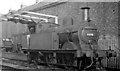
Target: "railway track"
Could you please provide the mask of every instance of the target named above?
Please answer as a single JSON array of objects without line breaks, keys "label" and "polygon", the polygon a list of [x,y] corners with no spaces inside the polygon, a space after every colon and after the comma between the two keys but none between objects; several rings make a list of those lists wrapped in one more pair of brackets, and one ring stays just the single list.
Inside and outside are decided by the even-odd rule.
[{"label": "railway track", "polygon": [[[4,58],[0,58],[2,59],[2,63],[0,63],[0,67],[2,68],[1,71],[78,71],[78,70],[64,69],[57,68],[53,67],[41,66],[30,65],[26,62],[19,61],[15,60],[6,59]],[[118,71],[120,70],[110,69],[110,68],[106,70],[101,70],[104,71],[111,71],[116,70],[114,71]],[[97,71],[95,70],[82,70],[85,71]]]},{"label": "railway track", "polygon": [[1,68],[2,66],[2,70],[0,71],[27,71],[25,70],[17,69],[7,66],[2,65]]},{"label": "railway track", "polygon": [[2,59],[2,63],[0,63],[1,67],[2,67],[2,71],[25,71],[29,68],[28,67],[22,66],[20,62],[16,61],[18,62],[14,61],[14,62],[11,60],[6,59],[2,58],[0,59]]},{"label": "railway track", "polygon": [[[2,62],[3,63],[0,63],[1,68],[2,66],[2,71],[68,71],[67,69],[63,69],[52,67],[42,66],[38,65],[40,66],[36,65],[38,66],[30,64],[29,64],[26,62],[19,61],[15,60],[5,59],[6,58],[1,58]],[[74,70],[68,70],[71,71],[76,71]]]},{"label": "railway track", "polygon": [[[71,68],[75,68],[75,67],[68,65],[55,64],[47,63],[41,63],[38,65],[33,64],[29,64],[27,60],[23,58],[26,58],[22,55],[20,55],[18,56],[14,54],[14,57],[13,54],[9,54],[11,53],[7,54],[5,55],[7,55],[6,58],[2,57],[0,59],[2,62],[0,62],[0,64],[2,67],[3,71],[76,71],[78,70],[70,69]],[[112,69],[109,69],[106,71],[110,71]],[[64,69],[65,68],[62,67],[69,67]],[[19,57],[21,56],[21,58]],[[114,70],[113,68],[112,71],[113,70]],[[20,58],[17,58],[18,57]]]}]

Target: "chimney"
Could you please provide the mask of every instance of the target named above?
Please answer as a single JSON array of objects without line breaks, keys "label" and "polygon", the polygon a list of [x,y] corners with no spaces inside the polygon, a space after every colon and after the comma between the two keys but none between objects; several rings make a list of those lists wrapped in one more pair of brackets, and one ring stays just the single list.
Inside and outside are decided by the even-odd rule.
[{"label": "chimney", "polygon": [[83,7],[81,8],[83,11],[83,20],[89,22],[91,21],[89,15],[89,9],[91,8],[87,7]]}]

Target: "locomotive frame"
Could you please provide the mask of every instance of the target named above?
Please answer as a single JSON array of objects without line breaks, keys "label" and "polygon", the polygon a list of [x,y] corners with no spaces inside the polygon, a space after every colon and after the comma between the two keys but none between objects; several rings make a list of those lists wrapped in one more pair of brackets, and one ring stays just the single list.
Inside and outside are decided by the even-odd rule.
[{"label": "locomotive frame", "polygon": [[[59,48],[60,46],[63,46],[63,45],[59,45],[58,42],[61,42],[61,41],[59,41],[58,37],[59,38],[58,35],[62,34],[63,35],[65,34],[65,36],[64,37],[66,37],[67,36],[67,39],[65,39],[63,38],[62,43],[64,41],[66,42],[66,41],[71,41],[71,39],[70,38],[68,38],[70,36],[70,34],[76,32],[76,28],[77,28],[77,31],[80,26],[77,25],[69,25],[65,27],[59,28],[57,31],[54,30],[54,28],[51,29],[47,29],[47,31],[46,30],[41,32],[40,32],[40,34],[38,34],[38,38],[37,38],[37,33],[36,36],[34,36],[34,33],[30,35],[30,41],[32,41],[32,43],[30,42],[29,43],[26,43],[27,45],[25,45],[27,47],[27,49],[22,49],[24,53],[29,57],[31,57],[29,59],[29,61],[34,63],[38,63],[38,64],[43,62],[39,62],[39,61],[42,61],[39,58],[43,58],[42,60],[44,63],[43,64],[49,65],[48,66],[51,65],[51,62],[54,67],[54,63],[56,66],[61,67],[62,66],[62,68],[66,68],[66,67],[73,67],[73,68],[78,66],[79,69],[81,69],[81,68],[79,68],[79,65],[80,63],[78,61],[79,61],[79,59],[83,58],[84,57],[84,54],[83,55],[80,55],[81,52],[81,50],[79,49],[80,51],[78,51],[76,49],[74,50],[74,49],[70,50],[68,49],[68,50],[67,49],[63,49],[61,50],[61,49],[56,49]],[[113,54],[111,50],[109,51],[109,50],[106,50],[104,51],[104,50],[101,50],[99,51],[99,50],[97,51],[99,54],[104,53],[105,54],[105,56],[100,56],[100,59],[101,57],[109,57],[109,53],[111,54],[111,53]],[[86,54],[85,54],[85,58],[88,58],[88,59],[94,57],[95,56],[89,55],[90,53],[93,53],[93,50],[85,50],[84,52],[86,52]],[[46,46],[45,50],[44,50],[44,47],[42,47],[43,48],[43,50],[39,49],[39,45],[38,45],[38,47],[37,47],[37,44],[39,44],[39,42],[35,42],[36,40],[41,41],[41,46]],[[79,45],[76,45],[72,43],[66,43],[66,45],[64,45],[64,48],[67,45],[67,46],[71,46],[72,45],[73,47],[80,47]],[[87,20],[88,22],[85,23],[84,27],[82,26],[82,28],[86,27],[86,25],[88,25],[88,23],[91,23],[88,20],[90,20],[90,19],[88,19],[88,16],[87,18],[88,20]],[[49,36],[51,36],[49,41],[43,41],[42,39],[46,40],[46,38],[44,38],[46,36],[47,38],[49,38]],[[48,45],[48,46],[46,46],[47,45],[45,42],[49,42],[49,44],[52,44],[55,43],[54,45]],[[38,40],[39,37],[40,37],[40,34],[43,34],[43,36],[41,36],[41,40]],[[43,33],[50,33],[51,34],[52,31],[52,35],[47,35]],[[79,44],[78,40],[76,40],[76,38],[74,39],[76,42],[75,43]],[[91,46],[91,44],[89,44],[87,42],[88,46],[85,46],[83,45],[84,47],[89,47],[89,45]],[[27,41],[27,38],[26,39],[23,38],[24,41]],[[34,38],[31,40],[31,35]],[[55,45],[56,46],[55,49],[52,46],[54,46]],[[107,56],[106,52],[108,52],[108,56]],[[95,57],[95,59],[99,58],[99,57]],[[20,36],[21,37],[18,33],[18,37]],[[72,32],[71,32],[71,28],[72,28]],[[50,50],[48,46],[50,46]],[[32,44],[33,43],[35,42],[35,44]],[[76,34],[73,37],[76,36]],[[71,58],[72,60],[69,60]],[[49,61],[51,61],[50,64]],[[76,61],[79,63],[76,63]],[[58,62],[57,65],[56,62]],[[31,54],[30,56],[28,55]],[[58,60],[60,59],[61,61]],[[72,22],[71,20],[70,22]],[[61,33],[61,31],[63,32]],[[21,39],[19,39],[20,41]],[[33,39],[35,39],[34,41]],[[85,42],[83,42],[81,44]],[[45,56],[43,57],[43,55]],[[86,57],[87,55],[88,57]],[[67,57],[69,57],[68,59]],[[82,30],[82,29],[79,29]],[[27,37],[27,36],[24,36]],[[32,44],[32,47],[31,44]],[[87,49],[87,48],[84,48]],[[114,55],[111,55],[114,56]],[[58,34],[58,33],[60,33]],[[81,39],[79,38],[79,39]],[[56,39],[54,40],[54,39]],[[42,42],[44,42],[42,43]],[[44,44],[42,45],[42,44]],[[35,47],[33,48],[33,47]],[[35,48],[37,48],[35,49]],[[40,54],[38,55],[38,54]],[[39,56],[39,55],[41,55]],[[68,55],[70,55],[68,56]],[[71,56],[73,56],[71,57]],[[46,57],[44,58],[44,57]],[[60,57],[62,57],[60,58]],[[79,58],[79,57],[81,57]],[[62,60],[64,60],[62,61]],[[74,61],[74,60],[76,60]],[[83,22],[82,22],[83,23]],[[68,23],[67,23],[68,24]],[[33,24],[34,25],[34,24]],[[82,24],[81,24],[82,25]],[[51,37],[52,37],[52,38]],[[78,39],[78,38],[77,38]],[[55,42],[54,41],[55,41]],[[56,43],[57,42],[57,43]],[[16,44],[17,45],[17,44]],[[46,45],[45,44],[46,44]],[[31,46],[31,47],[30,47]],[[32,48],[32,49],[31,48]],[[103,55],[103,54],[102,54]],[[33,58],[34,58],[34,59]],[[56,58],[56,59],[55,59]],[[62,59],[63,58],[63,59]],[[52,60],[52,61],[51,60]],[[77,60],[78,60],[78,61]],[[53,63],[52,62],[53,62]],[[72,65],[71,64],[72,64]],[[74,64],[75,64],[75,65]],[[81,66],[80,67],[81,67]]]}]

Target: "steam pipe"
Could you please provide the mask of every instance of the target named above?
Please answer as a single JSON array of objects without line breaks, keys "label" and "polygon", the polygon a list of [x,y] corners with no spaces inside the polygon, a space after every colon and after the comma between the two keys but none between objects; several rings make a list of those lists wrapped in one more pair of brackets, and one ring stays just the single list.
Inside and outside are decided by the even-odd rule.
[{"label": "steam pipe", "polygon": [[55,19],[55,23],[58,24],[58,17],[56,16],[44,14],[32,12],[25,11],[21,11],[21,13],[26,13],[35,15],[44,16],[48,17],[53,18]]},{"label": "steam pipe", "polygon": [[25,17],[28,18],[37,19],[40,20],[38,19],[42,20],[45,20],[45,22],[48,22],[48,19],[43,18],[33,17],[26,15],[14,14],[17,16]]}]

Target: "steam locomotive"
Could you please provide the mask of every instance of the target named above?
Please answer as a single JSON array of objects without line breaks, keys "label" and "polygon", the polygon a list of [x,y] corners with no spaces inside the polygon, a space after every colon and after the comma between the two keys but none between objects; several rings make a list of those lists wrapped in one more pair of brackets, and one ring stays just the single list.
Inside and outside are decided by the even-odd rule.
[{"label": "steam locomotive", "polygon": [[[65,27],[62,27],[58,25],[54,24],[52,24],[48,25],[49,23],[46,25],[49,26],[56,26],[54,27],[47,28],[43,29],[40,29],[39,32],[36,33],[36,25],[37,27],[41,26],[35,23],[35,22],[22,19],[19,19],[19,22],[23,24],[28,23],[30,23],[27,25],[29,33],[18,34],[13,36],[11,40],[12,45],[11,46],[11,50],[8,50],[8,48],[6,48],[7,51],[5,52],[18,53],[25,54],[27,57],[28,62],[31,64],[31,63],[39,65],[44,65],[53,66],[61,68],[73,68],[82,69],[97,68],[102,68],[101,60],[106,57],[109,57],[116,56],[116,54],[110,50],[105,51],[99,50],[98,43],[99,32],[96,26],[91,23],[94,23],[90,20],[89,13],[89,7],[85,7],[80,9],[84,10],[83,11],[85,15],[84,17],[84,21],[80,22],[83,23],[81,24],[75,25],[69,25]],[[18,19],[12,18],[8,18],[8,21],[12,21],[16,23]],[[5,39],[4,42],[6,41]]]}]

